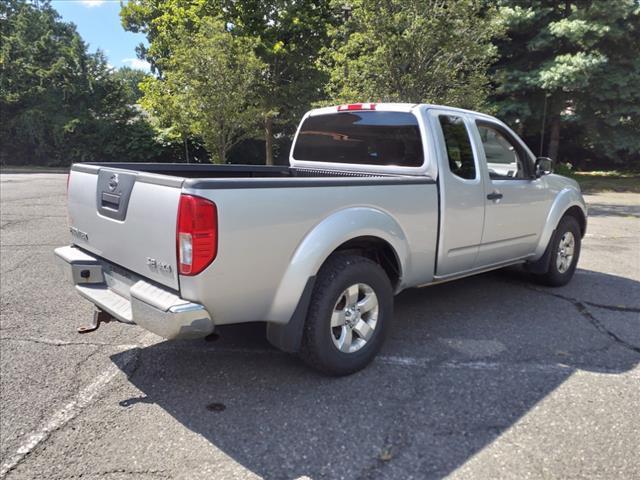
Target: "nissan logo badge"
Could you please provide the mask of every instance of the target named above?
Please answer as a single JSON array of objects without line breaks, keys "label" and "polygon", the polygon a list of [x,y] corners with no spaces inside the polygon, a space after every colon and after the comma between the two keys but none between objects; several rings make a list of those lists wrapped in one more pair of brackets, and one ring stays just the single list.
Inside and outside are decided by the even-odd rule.
[{"label": "nissan logo badge", "polygon": [[119,180],[119,177],[117,173],[112,175],[111,176],[108,183],[108,187],[111,192],[113,192],[117,189]]}]

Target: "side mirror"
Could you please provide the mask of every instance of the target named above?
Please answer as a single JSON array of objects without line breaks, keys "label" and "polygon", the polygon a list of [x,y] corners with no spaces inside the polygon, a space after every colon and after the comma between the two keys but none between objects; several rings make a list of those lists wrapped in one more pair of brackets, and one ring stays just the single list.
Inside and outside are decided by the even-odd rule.
[{"label": "side mirror", "polygon": [[551,158],[545,157],[537,157],[535,164],[535,175],[537,179],[544,175],[547,175],[553,172],[553,168],[554,162]]}]

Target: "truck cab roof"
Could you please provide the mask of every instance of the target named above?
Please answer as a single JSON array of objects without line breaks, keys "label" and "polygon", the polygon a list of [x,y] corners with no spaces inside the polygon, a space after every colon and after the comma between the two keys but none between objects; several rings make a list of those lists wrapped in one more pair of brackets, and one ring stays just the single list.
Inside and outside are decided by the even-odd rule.
[{"label": "truck cab roof", "polygon": [[467,109],[436,104],[420,103],[394,102],[361,102],[355,103],[336,105],[318,108],[308,111],[305,117],[312,116],[330,114],[338,112],[364,110],[407,112],[412,112],[418,109],[430,110],[435,109],[470,114],[479,117],[489,119],[496,121],[496,118],[480,112]]}]

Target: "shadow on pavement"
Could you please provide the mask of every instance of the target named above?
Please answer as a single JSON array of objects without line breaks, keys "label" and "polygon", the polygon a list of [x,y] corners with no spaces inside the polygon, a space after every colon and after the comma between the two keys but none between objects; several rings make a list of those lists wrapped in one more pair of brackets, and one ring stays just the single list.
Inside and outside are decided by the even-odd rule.
[{"label": "shadow on pavement", "polygon": [[[326,378],[304,367],[295,357],[278,353],[266,343],[260,323],[221,329],[221,339],[216,342],[165,342],[140,350],[139,364],[129,379],[143,394],[120,402],[124,408],[139,402],[155,402],[189,430],[197,432],[239,464],[265,478],[297,478],[304,475],[314,478],[432,478],[447,475],[483,449],[579,369],[613,374],[634,368],[640,359],[638,352],[612,337],[595,326],[580,308],[581,301],[573,299],[571,291],[589,291],[591,281],[606,286],[619,296],[638,293],[639,282],[594,272],[575,276],[573,290],[545,289],[529,284],[524,273],[511,270],[483,275],[448,284],[404,292],[396,299],[396,322],[379,359],[362,372],[346,378]],[[122,353],[111,358],[120,365]]]}]

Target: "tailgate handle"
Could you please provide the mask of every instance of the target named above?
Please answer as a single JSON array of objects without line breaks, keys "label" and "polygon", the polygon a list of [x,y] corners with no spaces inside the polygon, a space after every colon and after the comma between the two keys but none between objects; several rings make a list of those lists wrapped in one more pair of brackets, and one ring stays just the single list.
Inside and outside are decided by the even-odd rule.
[{"label": "tailgate handle", "polygon": [[115,210],[119,210],[120,200],[120,195],[111,194],[104,192],[102,194],[102,201],[101,205],[106,208],[109,208]]},{"label": "tailgate handle", "polygon": [[117,171],[111,169],[101,168],[98,173],[98,177],[96,187],[96,207],[99,215],[119,221],[125,221],[129,203],[137,176],[135,172]]}]

